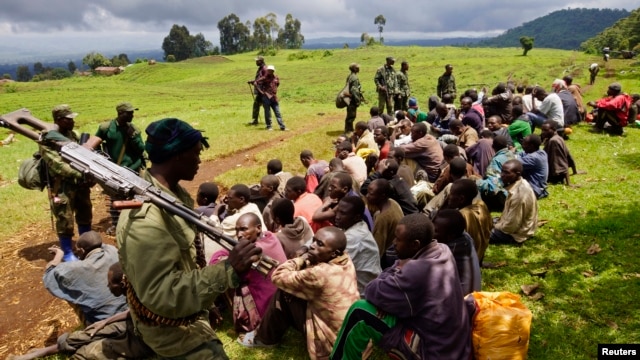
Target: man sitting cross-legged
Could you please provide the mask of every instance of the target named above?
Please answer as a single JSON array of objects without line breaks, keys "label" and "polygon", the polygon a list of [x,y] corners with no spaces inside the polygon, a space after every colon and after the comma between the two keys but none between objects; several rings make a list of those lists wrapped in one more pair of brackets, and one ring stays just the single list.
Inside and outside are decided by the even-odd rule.
[{"label": "man sitting cross-legged", "polygon": [[272,281],[278,288],[258,329],[242,336],[237,340],[243,345],[249,347],[269,346],[279,343],[290,326],[306,335],[308,353],[312,360],[328,358],[340,327],[349,307],[360,298],[357,288],[356,274],[354,266],[348,255],[344,253],[346,246],[346,238],[343,231],[331,226],[320,229],[316,234],[314,240],[307,253],[281,264],[272,274]]},{"label": "man sitting cross-legged", "polygon": [[[354,196],[359,197],[359,194],[352,189],[353,179],[349,174],[340,172],[334,175],[330,182],[328,196],[323,201],[322,206],[315,210],[312,218],[313,222],[325,226],[333,224],[336,213],[335,209],[339,201],[346,196]],[[373,220],[370,212],[366,207],[361,214],[362,218],[365,222],[369,229],[373,229]]]},{"label": "man sitting cross-legged", "polygon": [[[216,207],[213,214],[210,218],[212,219],[215,226],[225,234],[234,238],[236,237],[235,225],[239,217],[246,213],[253,213],[258,216],[261,222],[262,228],[266,228],[262,219],[262,213],[255,203],[250,202],[251,193],[250,188],[243,184],[237,184],[232,186],[224,200],[224,204],[221,204]],[[226,216],[222,220],[220,219],[221,215],[226,210]]]},{"label": "man sitting cross-legged", "polygon": [[276,234],[282,245],[288,260],[289,259],[296,257],[296,252],[304,245],[312,240],[314,233],[306,219],[301,216],[294,217],[294,205],[289,199],[275,199],[271,211],[273,220],[278,226],[280,230]]},{"label": "man sitting cross-legged", "polygon": [[524,138],[522,145],[524,151],[518,154],[518,158],[523,166],[523,171],[522,176],[528,181],[535,193],[538,199],[548,196],[547,189],[547,181],[549,170],[548,157],[546,152],[539,147],[542,143],[541,137],[535,134],[531,134]]},{"label": "man sitting cross-legged", "polygon": [[46,266],[43,281],[45,287],[52,295],[68,302],[76,312],[82,322],[86,325],[105,319],[128,308],[125,297],[116,297],[109,290],[107,286],[107,275],[109,267],[118,260],[117,249],[111,245],[103,244],[100,234],[94,231],[88,231],[80,236],[75,246],[75,251],[81,261],[69,262],[62,262],[64,252],[59,247],[53,247],[49,249],[56,256]]},{"label": "man sitting cross-legged", "polygon": [[316,210],[322,206],[322,201],[318,196],[313,193],[306,192],[306,183],[303,177],[295,176],[288,180],[285,189],[285,198],[293,201],[295,210],[294,217],[301,216],[306,219],[314,231],[327,224],[319,223],[315,223],[313,220],[313,215]]},{"label": "man sitting cross-legged", "polygon": [[424,214],[413,214],[404,217],[397,226],[395,244],[399,260],[365,288],[365,300],[358,301],[349,309],[333,348],[331,359],[360,359],[370,340],[394,358],[405,359],[468,359],[471,354],[471,320],[463,296],[454,258],[447,245],[439,243],[433,239],[434,229],[430,220]]},{"label": "man sitting cross-legged", "polygon": [[[58,337],[56,345],[52,345],[44,348],[34,349],[22,356],[9,356],[7,360],[29,360],[59,353],[71,355],[73,359],[137,359],[152,358],[154,354],[136,333],[128,309],[105,319],[94,323],[83,330],[75,331],[71,333],[65,333]],[[106,286],[114,297],[120,297],[126,293],[126,286],[120,263],[116,262],[109,267],[106,277]]]},{"label": "man sitting cross-legged", "polygon": [[534,192],[528,182],[521,177],[523,169],[521,163],[515,159],[506,162],[503,166],[501,176],[502,181],[508,194],[504,209],[494,228],[491,233],[490,238],[490,243],[522,243],[535,234],[537,226],[537,200]]},{"label": "man sitting cross-legged", "polygon": [[391,266],[397,258],[394,247],[392,245],[396,226],[399,220],[404,216],[401,208],[398,203],[391,198],[392,188],[390,182],[385,179],[375,179],[370,185],[366,197],[368,205],[374,212],[374,217],[373,236],[377,244],[381,258],[381,266],[384,268]]},{"label": "man sitting cross-legged", "polygon": [[381,271],[378,245],[367,225],[363,220],[362,214],[365,208],[364,202],[358,196],[346,196],[340,200],[335,210],[335,225],[343,230],[347,240],[346,251],[350,257],[355,267],[358,284],[358,292],[363,295],[365,286],[379,275]]},{"label": "man sitting cross-legged", "polygon": [[465,231],[466,225],[465,219],[458,210],[450,209],[445,209],[438,212],[433,220],[434,228],[434,238],[440,243],[446,244],[450,249],[453,254],[464,295],[481,290],[481,280],[480,265],[471,236]]},{"label": "man sitting cross-legged", "polygon": [[[269,276],[265,276],[255,269],[251,269],[240,277],[240,286],[235,289],[236,295],[242,298],[242,305],[234,300],[233,309],[233,318],[234,328],[239,332],[245,332],[253,330],[259,324],[276,289]],[[281,263],[287,260],[285,253],[279,240],[274,234],[268,231],[263,231],[260,218],[254,213],[246,213],[237,218],[235,229],[237,238],[247,240],[262,249],[262,253]],[[213,254],[210,264],[215,264],[228,257],[230,251],[223,249]]]}]

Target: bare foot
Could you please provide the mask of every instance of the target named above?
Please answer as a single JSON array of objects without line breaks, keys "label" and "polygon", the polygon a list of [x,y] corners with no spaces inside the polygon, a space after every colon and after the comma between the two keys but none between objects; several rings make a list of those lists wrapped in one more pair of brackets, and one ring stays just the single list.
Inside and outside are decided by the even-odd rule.
[{"label": "bare foot", "polygon": [[577,172],[572,174],[572,176],[577,175],[587,174],[587,171],[582,170],[578,170]]}]

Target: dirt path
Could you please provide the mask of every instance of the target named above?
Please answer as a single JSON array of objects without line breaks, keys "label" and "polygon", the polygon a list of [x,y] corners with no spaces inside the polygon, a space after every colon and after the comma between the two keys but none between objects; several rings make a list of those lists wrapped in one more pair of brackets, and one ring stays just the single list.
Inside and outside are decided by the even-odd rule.
[{"label": "dirt path", "polygon": [[[47,249],[58,242],[49,222],[28,225],[12,238],[4,240],[0,249],[0,273],[4,280],[0,285],[0,359],[4,359],[10,354],[22,354],[35,347],[54,345],[58,336],[64,332],[73,330],[79,325],[76,317],[68,304],[51,296],[43,286],[42,277],[45,265],[52,258]],[[255,155],[280,144],[295,136],[338,121],[342,116],[320,117],[305,127],[288,132],[283,132],[277,137],[225,157],[202,163],[194,181],[182,183],[194,197],[200,183],[212,179],[216,176],[240,165],[247,167],[256,165]],[[94,205],[94,222],[93,229],[101,232],[106,243],[114,244],[115,239],[104,234],[110,223],[107,210],[107,201],[99,188],[95,187],[92,192],[92,201]],[[337,128],[341,127],[341,123],[336,123]]]}]

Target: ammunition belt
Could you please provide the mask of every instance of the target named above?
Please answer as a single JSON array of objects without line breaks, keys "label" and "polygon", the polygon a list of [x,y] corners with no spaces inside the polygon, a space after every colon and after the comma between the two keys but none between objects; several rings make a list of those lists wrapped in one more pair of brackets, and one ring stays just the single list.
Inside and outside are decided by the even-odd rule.
[{"label": "ammunition belt", "polygon": [[141,303],[134,291],[132,286],[126,280],[126,295],[128,303],[131,309],[136,315],[140,322],[146,325],[153,326],[159,326],[161,325],[175,327],[189,325],[197,320],[199,313],[196,313],[187,317],[179,318],[175,319],[171,318],[167,318],[154,313]]}]

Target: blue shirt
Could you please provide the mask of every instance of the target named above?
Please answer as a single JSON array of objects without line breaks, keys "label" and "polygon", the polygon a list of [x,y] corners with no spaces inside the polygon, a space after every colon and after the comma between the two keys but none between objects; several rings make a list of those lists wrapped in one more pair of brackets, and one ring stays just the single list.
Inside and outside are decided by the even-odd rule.
[{"label": "blue shirt", "polygon": [[67,301],[80,307],[85,317],[87,325],[104,319],[128,309],[125,296],[115,297],[108,288],[108,268],[119,260],[117,250],[114,246],[103,244],[102,248],[94,249],[82,261],[64,262],[46,269],[43,278],[44,287],[54,296]]},{"label": "blue shirt", "polygon": [[546,152],[543,150],[538,150],[532,153],[519,152],[518,157],[523,166],[523,170],[522,177],[528,181],[537,197],[540,198],[548,195],[546,189],[549,170],[548,163],[548,158]]}]

